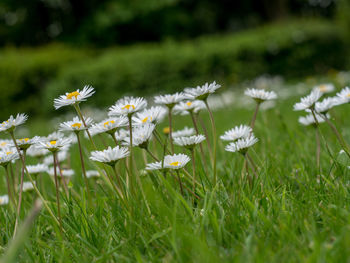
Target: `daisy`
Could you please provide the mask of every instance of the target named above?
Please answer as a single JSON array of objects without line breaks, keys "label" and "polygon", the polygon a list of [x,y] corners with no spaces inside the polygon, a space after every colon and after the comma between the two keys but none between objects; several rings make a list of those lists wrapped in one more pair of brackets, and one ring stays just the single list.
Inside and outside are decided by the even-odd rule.
[{"label": "daisy", "polygon": [[263,89],[259,89],[249,88],[245,90],[244,94],[252,98],[258,103],[260,103],[264,101],[272,100],[277,98],[277,94],[273,91],[267,91]]},{"label": "daisy", "polygon": [[44,156],[48,154],[50,152],[46,149],[43,149],[41,148],[36,144],[37,145],[33,145],[28,149],[26,154],[29,156],[39,158]]},{"label": "daisy", "polygon": [[130,116],[136,112],[138,112],[146,108],[147,106],[147,102],[144,98],[140,97],[125,97],[123,98],[118,100],[114,105],[109,108],[109,111],[108,115],[111,116],[116,116],[125,115]]},{"label": "daisy", "polygon": [[[40,139],[40,137],[38,136],[36,136],[32,138],[26,138],[18,139],[16,140],[17,146],[18,146],[20,150],[26,150],[31,146],[37,143]],[[13,147],[15,147],[15,145],[12,141],[10,144]]]},{"label": "daisy", "polygon": [[120,130],[115,132],[115,137],[117,141],[123,141],[125,137],[129,136],[129,132],[127,130],[123,129],[118,129]]},{"label": "daisy", "polygon": [[187,137],[178,137],[174,138],[174,143],[177,145],[182,146],[188,149],[192,150],[196,145],[201,143],[201,142],[205,140],[205,136],[200,134],[199,135],[195,135]]},{"label": "daisy", "polygon": [[[303,125],[306,126],[307,126],[311,125],[316,124],[315,119],[313,115],[314,114],[310,114],[304,117],[299,117],[298,122]],[[320,116],[322,115],[316,114],[315,115],[318,123],[322,123],[325,122],[325,119]]]},{"label": "daisy", "polygon": [[0,149],[6,147],[7,147],[14,141],[10,140],[1,139],[0,142]]},{"label": "daisy", "polygon": [[179,169],[184,167],[190,160],[190,159],[187,155],[183,154],[175,154],[173,155],[166,155],[164,158],[164,168],[175,169]]},{"label": "daisy", "polygon": [[[331,108],[340,104],[342,104],[342,102],[339,98],[335,97],[327,97],[329,98],[325,98],[324,100],[320,102],[316,102],[315,105],[315,111],[318,113],[324,114],[328,112]],[[305,110],[309,112],[310,112],[309,108],[308,110]]]},{"label": "daisy", "polygon": [[104,133],[110,134],[114,134],[118,128],[128,126],[128,118],[124,116],[118,116],[120,117],[115,117],[106,119],[98,123],[93,125],[91,129],[91,133],[94,135]]},{"label": "daisy", "polygon": [[0,165],[4,167],[5,167],[11,162],[15,160],[19,159],[19,156],[17,151],[13,151],[9,150],[7,152],[1,151],[0,152]]},{"label": "daisy", "polygon": [[343,88],[340,92],[336,94],[339,99],[344,103],[349,103],[350,101],[350,88],[348,87],[344,87],[346,88]]},{"label": "daisy", "polygon": [[197,113],[201,110],[205,109],[205,105],[203,101],[197,100],[193,101],[188,101],[184,102],[182,101],[177,104],[174,108],[174,113],[176,114],[187,115],[193,113]]},{"label": "daisy", "polygon": [[0,132],[4,132],[2,131],[9,132],[13,132],[16,127],[25,123],[28,118],[28,115],[22,113],[20,114],[16,114],[18,115],[14,118],[12,114],[9,119],[5,121],[3,121],[0,125]]},{"label": "daisy", "polygon": [[[61,173],[63,177],[72,177],[74,175],[74,171],[71,169],[61,169],[59,173],[58,172],[57,176],[61,176]],[[55,172],[53,167],[51,167],[50,169],[49,167],[48,174],[51,176],[55,176]]]},{"label": "daisy", "polygon": [[0,206],[7,205],[9,202],[9,196],[7,195],[3,195],[1,196],[0,197]]},{"label": "daisy", "polygon": [[84,124],[80,119],[78,116],[74,117],[72,121],[67,121],[60,124],[60,126],[59,130],[62,131],[69,131],[77,133],[78,132],[85,130],[91,126],[93,122],[94,121],[90,118],[85,118],[84,121],[85,119],[86,128]]},{"label": "daisy", "polygon": [[321,91],[319,89],[315,89],[317,90],[314,90],[308,95],[300,99],[302,100],[294,105],[294,110],[296,111],[309,109],[313,109],[315,105],[315,104],[322,95]]},{"label": "daisy", "polygon": [[73,105],[79,104],[80,102],[85,101],[88,97],[92,96],[95,92],[94,88],[90,86],[86,85],[81,92],[79,89],[75,91],[59,96],[59,98],[54,99],[54,106],[56,110],[64,106]]},{"label": "daisy", "polygon": [[235,142],[232,142],[225,147],[225,150],[231,152],[239,152],[243,154],[244,154],[247,152],[248,148],[255,144],[259,140],[252,134],[248,137],[239,139]]},{"label": "daisy", "polygon": [[101,151],[95,151],[91,152],[90,160],[91,158],[91,160],[107,164],[113,166],[117,163],[118,160],[125,158],[129,155],[129,150],[127,149],[129,148],[116,146],[115,148],[108,147],[108,149]]},{"label": "daisy", "polygon": [[[132,145],[134,146],[138,146],[138,147],[147,149],[148,145],[148,143],[152,135],[155,128],[155,125],[152,123],[148,123],[140,126],[136,126],[133,130]],[[130,137],[128,136],[127,135],[124,139],[124,145],[130,146]]]},{"label": "daisy", "polygon": [[334,85],[330,83],[325,83],[327,84],[322,84],[314,87],[313,90],[317,89],[322,93],[330,93],[334,91],[335,89]]},{"label": "daisy", "polygon": [[[22,191],[24,192],[29,191],[34,189],[34,187],[31,181],[30,183],[29,181],[27,182],[23,182],[23,189]],[[35,182],[34,183],[35,185]]]},{"label": "daisy", "polygon": [[161,170],[162,168],[162,163],[160,162],[153,162],[155,163],[150,163],[146,164],[146,168],[145,169],[150,171],[153,170]]},{"label": "daisy", "polygon": [[217,84],[215,81],[209,84],[207,83],[201,86],[197,86],[196,88],[185,88],[185,95],[187,99],[194,100],[206,100],[210,94],[214,93],[215,91],[221,87],[221,85]]},{"label": "daisy", "polygon": [[184,128],[184,129],[173,132],[172,136],[173,138],[180,137],[190,136],[195,134],[195,129],[193,128],[188,128],[187,126],[185,127]]},{"label": "daisy", "polygon": [[26,165],[27,169],[29,174],[35,175],[39,175],[37,174],[42,173],[47,172],[48,168],[49,167],[45,164],[38,164],[34,165]]},{"label": "daisy", "polygon": [[154,106],[152,107],[136,113],[132,120],[133,125],[141,125],[147,123],[151,123],[156,124],[162,121],[164,118],[167,112],[166,108],[165,108],[161,106]]},{"label": "daisy", "polygon": [[223,136],[222,134],[220,137],[221,140],[226,141],[235,141],[239,139],[249,137],[252,132],[252,128],[246,125],[242,125],[242,124],[239,126],[237,126],[225,132]]},{"label": "daisy", "polygon": [[39,144],[41,148],[49,150],[51,152],[57,152],[63,149],[65,150],[69,147],[71,143],[71,139],[69,138],[61,137],[54,140],[50,140],[40,141]]},{"label": "daisy", "polygon": [[158,104],[164,105],[168,107],[168,109],[172,109],[175,105],[186,98],[184,94],[185,93],[180,92],[179,94],[178,92],[173,94],[159,95],[154,97],[154,101],[157,105]]},{"label": "daisy", "polygon": [[[62,162],[68,158],[68,152],[66,150],[62,150],[58,152],[57,157],[57,162],[61,163]],[[53,159],[51,155],[46,157],[45,157],[43,161],[44,164],[48,165],[52,165],[53,163]]]},{"label": "daisy", "polygon": [[87,173],[86,174],[87,178],[100,177],[100,173],[96,170],[89,170],[85,172]]}]

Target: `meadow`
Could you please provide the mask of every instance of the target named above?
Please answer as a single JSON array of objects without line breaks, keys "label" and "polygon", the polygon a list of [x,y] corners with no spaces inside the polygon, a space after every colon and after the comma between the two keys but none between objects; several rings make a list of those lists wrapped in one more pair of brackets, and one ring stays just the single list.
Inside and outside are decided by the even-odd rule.
[{"label": "meadow", "polygon": [[[226,143],[218,138],[228,130],[241,124],[249,125],[253,117],[255,106],[254,100],[244,95],[244,88],[232,90],[226,87],[221,88],[212,103],[216,128],[217,152],[217,181],[214,185],[210,153],[214,149],[210,119],[207,110],[200,111],[201,124],[199,128],[201,134],[207,134],[206,139],[202,144],[205,157],[203,163],[199,147],[195,147],[196,189],[195,196],[191,193],[193,168],[190,161],[178,174],[185,189],[180,190],[176,173],[145,170],[146,164],[155,161],[144,150],[137,147],[133,148],[135,192],[119,194],[113,185],[116,181],[111,168],[107,164],[106,173],[112,175],[111,182],[104,174],[104,166],[89,159],[93,147],[87,138],[82,138],[83,154],[87,170],[98,170],[103,176],[89,178],[89,193],[84,182],[78,146],[74,144],[69,150],[69,157],[61,162],[61,167],[74,169],[74,174],[67,183],[67,194],[63,185],[58,189],[61,202],[62,230],[57,222],[57,206],[54,180],[46,173],[42,173],[37,186],[53,213],[53,218],[44,205],[28,231],[28,235],[17,232],[23,243],[9,250],[15,227],[16,213],[10,202],[0,207],[0,263],[10,258],[16,262],[234,262],[347,262],[350,256],[349,161],[335,135],[326,123],[320,123],[320,168],[316,164],[315,126],[302,126],[297,120],[306,113],[293,111],[293,105],[312,90],[313,86],[321,81],[334,81],[334,79],[308,81],[304,80],[300,83],[276,83],[268,79],[262,86],[268,90],[274,90],[278,96],[274,103],[263,102],[254,126],[254,135],[259,141],[248,150],[255,165],[255,173],[250,169],[246,170],[246,162],[242,154],[225,151]],[[74,108],[69,106],[70,115],[50,120],[31,120],[30,115],[27,122],[16,129],[15,134],[31,137],[35,135],[43,136],[57,129],[60,122],[75,116]],[[345,104],[330,109],[331,120],[338,128],[347,142],[350,142],[348,111],[350,106]],[[23,222],[39,195],[33,190],[24,192],[19,224]],[[173,115],[173,131],[194,126],[190,116]],[[93,138],[99,150],[115,146],[111,136],[103,134]],[[164,147],[153,136],[148,147],[159,160],[165,154]],[[169,124],[166,118],[156,126],[161,142],[169,141],[163,131]],[[99,110],[90,110],[83,101],[80,105],[83,115],[94,117],[101,114]],[[126,161],[119,160],[116,173],[125,179],[127,175]],[[0,195],[7,194],[5,170],[1,167]],[[21,163],[19,159],[12,166],[18,183],[21,173]],[[191,157],[190,151],[174,144],[174,153],[183,153]],[[324,96],[333,96],[344,87],[344,82],[337,81],[335,91]],[[28,157],[27,164],[35,164],[39,162],[36,158]],[[2,139],[10,139],[9,135],[3,133]],[[259,86],[257,82],[246,86]],[[101,113],[107,115],[106,109]]]}]

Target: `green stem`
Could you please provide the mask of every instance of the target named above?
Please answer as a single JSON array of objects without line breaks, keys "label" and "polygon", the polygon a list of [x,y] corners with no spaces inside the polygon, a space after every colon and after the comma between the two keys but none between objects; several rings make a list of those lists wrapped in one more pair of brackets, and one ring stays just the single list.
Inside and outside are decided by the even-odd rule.
[{"label": "green stem", "polygon": [[168,111],[169,127],[169,137],[172,153],[173,155],[174,153],[174,148],[172,134],[172,107],[168,107]]},{"label": "green stem", "polygon": [[134,184],[133,167],[133,139],[132,122],[132,115],[130,115],[128,116],[129,122],[129,150],[130,154],[129,159],[129,174],[130,190],[131,193],[134,194]]},{"label": "green stem", "polygon": [[57,210],[58,212],[59,224],[61,232],[62,232],[62,222],[60,206],[59,189],[57,174],[56,167],[57,169],[57,155],[54,151],[53,153],[54,171],[54,175],[56,191]]},{"label": "green stem", "polygon": [[158,162],[160,160],[147,148],[149,147],[145,148],[146,152],[156,161]]},{"label": "green stem", "polygon": [[116,145],[117,146],[118,146],[118,142],[116,138],[115,133],[110,133],[111,136]]},{"label": "green stem", "polygon": [[6,177],[8,192],[9,199],[10,199],[14,207],[16,207],[16,203],[14,198],[13,193],[11,189],[10,182],[10,178],[8,170],[8,165],[4,166],[4,168],[6,173]]},{"label": "green stem", "polygon": [[255,111],[253,117],[251,121],[251,125],[250,125],[253,131],[255,124],[255,123],[257,116],[259,110],[260,104],[261,103],[257,102]]},{"label": "green stem", "polygon": [[[17,208],[17,215],[15,223],[14,232],[13,236],[17,235],[16,234],[19,220],[21,207],[22,199],[23,190],[24,174],[24,167],[22,164],[21,178],[20,183],[19,196]],[[24,149],[23,152],[23,156],[24,162],[26,159],[26,149]]]},{"label": "green stem", "polygon": [[78,103],[76,103],[75,105],[74,103],[74,108],[75,108],[79,117],[83,123],[87,133],[90,141],[93,146],[94,150],[97,150],[97,148],[94,142],[87,126],[84,118],[81,112],[80,107]]},{"label": "green stem", "polygon": [[[196,191],[196,181],[195,176],[196,178],[195,162],[195,158],[194,149],[191,149],[192,161],[192,165],[193,179],[192,177],[193,181],[192,190],[194,194]],[[194,204],[195,199],[193,197],[192,203],[193,201],[193,206]]]}]

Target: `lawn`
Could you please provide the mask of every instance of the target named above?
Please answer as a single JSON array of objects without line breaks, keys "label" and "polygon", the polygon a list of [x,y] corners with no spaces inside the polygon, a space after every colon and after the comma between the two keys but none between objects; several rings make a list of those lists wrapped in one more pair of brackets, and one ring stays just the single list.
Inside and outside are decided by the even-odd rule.
[{"label": "lawn", "polygon": [[[218,139],[217,162],[217,184],[213,185],[212,168],[206,141],[202,143],[206,160],[202,164],[198,146],[196,153],[197,198],[193,204],[193,195],[186,189],[182,195],[173,173],[163,174],[157,171],[145,172],[145,164],[154,161],[142,149],[134,148],[135,172],[137,180],[137,189],[128,199],[128,209],[109,182],[103,178],[89,179],[92,200],[88,198],[82,174],[78,147],[74,144],[70,151],[70,158],[60,165],[74,169],[75,173],[68,185],[69,195],[61,188],[60,192],[63,233],[44,207],[36,219],[25,243],[18,251],[17,262],[198,262],[346,262],[350,255],[350,221],[349,162],[334,134],[326,123],[320,124],[321,138],[321,151],[320,174],[316,165],[315,127],[305,127],[298,123],[298,117],[306,113],[293,111],[293,105],[310,92],[313,85],[283,84],[273,88],[279,97],[273,105],[259,111],[253,133],[260,140],[248,150],[255,163],[257,177],[249,169],[249,174],[253,179],[251,185],[244,170],[244,155],[225,151],[226,143]],[[224,87],[220,97],[226,100],[217,101],[223,105],[214,112],[218,138],[227,130],[241,124],[249,124],[254,112],[254,101],[244,95],[244,89],[231,90]],[[4,253],[13,235],[16,214],[10,205],[0,206],[0,254]],[[343,135],[346,141],[350,142],[349,120],[348,113],[350,105],[341,105],[331,110],[332,119]],[[44,135],[53,130],[54,124],[59,124],[59,118],[53,121],[33,120],[29,119],[18,134]],[[43,174],[38,187],[56,216],[55,186],[48,174]],[[33,190],[24,193],[21,214],[21,223],[28,214],[37,195]],[[88,169],[102,169],[101,165],[88,160],[92,147],[88,139],[83,139],[84,155]],[[190,117],[175,115],[173,121],[175,130],[193,126]],[[209,116],[205,110],[199,114],[203,122],[212,148],[213,144]],[[103,142],[96,136],[97,149],[104,149],[103,143],[113,146],[113,140],[103,134]],[[153,138],[150,148],[157,157],[162,156],[162,148]],[[187,174],[180,170],[180,176],[184,185],[191,189],[191,182]],[[6,182],[2,167],[0,194],[6,194]],[[20,176],[21,163],[17,161],[13,167],[15,175]],[[190,155],[188,150],[175,145],[175,152]],[[156,128],[160,134],[167,125],[167,118]],[[118,165],[120,174],[125,177],[124,159]],[[186,166],[187,171],[192,175],[192,167],[190,161]],[[226,102],[229,95],[234,97],[230,104]],[[87,112],[84,103],[80,103],[83,112]],[[29,158],[28,163],[35,164],[37,160]],[[338,84],[337,91],[344,87]],[[335,92],[323,96],[334,96]],[[10,138],[4,133],[2,138]],[[69,110],[74,114],[74,107]]]}]

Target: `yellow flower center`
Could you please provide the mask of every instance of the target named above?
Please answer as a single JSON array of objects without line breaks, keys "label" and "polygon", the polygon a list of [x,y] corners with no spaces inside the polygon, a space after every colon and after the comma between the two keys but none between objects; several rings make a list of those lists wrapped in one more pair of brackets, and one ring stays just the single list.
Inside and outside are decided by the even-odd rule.
[{"label": "yellow flower center", "polygon": [[123,107],[122,108],[122,109],[126,109],[129,110],[131,106],[134,110],[135,108],[135,106],[133,105],[128,104]]},{"label": "yellow flower center", "polygon": [[29,138],[23,138],[18,140],[21,142],[28,142],[29,140]]},{"label": "yellow flower center", "polygon": [[56,145],[57,141],[53,140],[54,141],[50,141],[51,146],[52,145]]},{"label": "yellow flower center", "polygon": [[14,152],[8,151],[10,152],[6,152],[6,155],[9,155],[13,153]]},{"label": "yellow flower center", "polygon": [[327,86],[325,85],[320,85],[319,88],[320,91],[323,92],[327,91]]},{"label": "yellow flower center", "polygon": [[71,125],[72,128],[76,128],[80,129],[81,127],[81,123],[75,123]]},{"label": "yellow flower center", "polygon": [[147,117],[143,119],[142,122],[142,123],[146,123],[148,119],[148,117]]},{"label": "yellow flower center", "polygon": [[186,103],[188,107],[189,105],[189,108],[192,104],[192,101],[191,103],[190,101]]},{"label": "yellow flower center", "polygon": [[113,124],[116,122],[113,120],[109,120],[111,121],[108,121],[103,124],[104,126],[105,127],[109,125],[109,124]]},{"label": "yellow flower center", "polygon": [[178,166],[180,163],[177,161],[175,162],[170,163],[171,166]]},{"label": "yellow flower center", "polygon": [[349,92],[346,96],[346,97],[350,97],[350,93]]},{"label": "yellow flower center", "polygon": [[164,129],[163,127],[163,133],[165,134],[169,134],[170,130],[170,128],[169,127],[165,127]]},{"label": "yellow flower center", "polygon": [[2,142],[0,145],[1,147],[2,145],[2,147],[7,145],[7,143],[6,142]]},{"label": "yellow flower center", "polygon": [[68,98],[66,99],[72,99],[74,96],[77,100],[77,96],[81,94],[77,91],[73,91],[75,92],[68,93],[66,97]]}]

